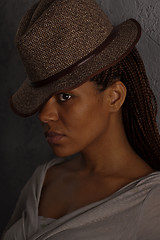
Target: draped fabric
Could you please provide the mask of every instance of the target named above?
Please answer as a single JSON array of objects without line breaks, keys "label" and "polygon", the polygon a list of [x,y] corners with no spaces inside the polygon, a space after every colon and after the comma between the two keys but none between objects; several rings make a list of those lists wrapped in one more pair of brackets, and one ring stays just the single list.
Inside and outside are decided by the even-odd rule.
[{"label": "draped fabric", "polygon": [[56,164],[63,162],[65,158],[55,158],[51,161],[38,167],[35,171],[32,176],[23,189],[21,193],[15,209],[3,235],[2,240],[73,240],[151,240],[160,240],[160,173],[159,170],[128,184],[110,196],[99,201],[89,204],[63,216],[58,219],[48,220],[43,219],[43,227],[39,227],[38,205],[46,172],[48,168]]}]

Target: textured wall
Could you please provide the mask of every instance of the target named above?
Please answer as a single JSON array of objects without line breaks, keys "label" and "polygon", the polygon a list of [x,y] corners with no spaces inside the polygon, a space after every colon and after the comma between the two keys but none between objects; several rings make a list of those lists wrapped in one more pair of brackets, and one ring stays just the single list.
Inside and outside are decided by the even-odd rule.
[{"label": "textured wall", "polygon": [[130,18],[134,18],[141,24],[142,28],[142,35],[137,47],[143,59],[150,82],[151,87],[153,90],[157,98],[159,111],[157,115],[157,121],[160,130],[160,66],[159,68],[160,62],[160,0],[117,0],[96,0],[109,17],[112,23],[116,25],[123,21]]},{"label": "textured wall", "polygon": [[[1,137],[0,152],[1,156],[0,181],[0,214],[1,218],[0,223],[0,232],[8,220],[8,219],[15,205],[20,190],[37,165],[49,160],[53,157],[53,153],[46,142],[41,129],[40,124],[35,117],[31,117],[24,119],[15,115],[10,109],[8,103],[9,96],[15,91],[25,78],[26,74],[23,66],[20,60],[14,45],[14,38],[19,21],[26,10],[36,1],[34,0],[11,0],[1,0],[0,3],[0,37],[1,54],[0,57],[1,84],[0,90],[1,92],[0,112],[1,130]],[[160,79],[159,81],[160,72],[160,1],[156,0],[97,0],[97,1],[109,16],[113,24],[118,24],[128,18],[135,18],[141,23],[143,30],[142,36],[138,46],[138,48],[142,56],[145,63],[151,86],[157,98],[159,105],[160,103]],[[158,125],[160,122],[160,117],[158,117]]]},{"label": "textured wall", "polygon": [[0,233],[11,214],[20,191],[20,190],[37,165],[42,162],[49,160],[52,154],[44,138],[38,121],[34,118],[24,119],[15,115],[11,110],[8,103],[8,99],[13,92],[17,89],[22,81],[27,77],[14,45],[14,38],[19,21],[24,13],[34,2],[33,0],[0,0],[0,45],[1,49],[0,54],[0,62],[1,80],[0,95],[1,99],[0,104],[0,119],[1,123],[0,146],[0,162],[1,160],[0,176]]}]

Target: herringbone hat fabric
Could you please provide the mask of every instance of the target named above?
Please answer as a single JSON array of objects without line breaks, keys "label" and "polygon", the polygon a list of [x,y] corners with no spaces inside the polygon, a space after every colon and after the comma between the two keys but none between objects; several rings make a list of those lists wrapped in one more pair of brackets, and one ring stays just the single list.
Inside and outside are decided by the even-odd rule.
[{"label": "herringbone hat fabric", "polygon": [[111,23],[106,15],[94,0],[41,0],[32,6],[26,13],[21,20],[16,34],[15,41],[20,57],[25,67],[27,74],[27,78],[9,100],[12,108],[15,113],[21,116],[26,117],[30,116],[37,112],[48,99],[53,95],[59,92],[73,89],[79,86],[97,74],[115,64],[127,55],[133,48],[140,38],[141,28],[138,22],[132,18],[115,27]]}]

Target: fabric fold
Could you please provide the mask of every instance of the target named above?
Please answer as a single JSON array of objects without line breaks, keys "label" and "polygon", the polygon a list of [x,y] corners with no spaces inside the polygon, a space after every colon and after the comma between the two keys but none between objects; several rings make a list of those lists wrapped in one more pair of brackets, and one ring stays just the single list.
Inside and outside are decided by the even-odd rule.
[{"label": "fabric fold", "polygon": [[[160,188],[160,172],[154,172],[146,176],[132,182],[123,187],[108,197],[99,201],[89,204],[63,216],[58,219],[54,219],[44,227],[39,230],[38,223],[39,218],[38,213],[38,207],[43,184],[47,170],[53,165],[61,163],[66,160],[63,158],[55,158],[50,162],[38,167],[24,188],[21,194],[16,208],[7,228],[8,229],[4,235],[3,240],[46,240],[44,239],[51,240],[53,239],[58,240],[92,240],[102,240],[110,239],[110,235],[112,239],[121,240],[135,240],[136,232],[138,228],[137,224],[145,225],[145,221],[144,223],[139,222],[139,215],[145,200],[150,193],[153,200],[156,196],[160,203],[160,194],[155,196],[154,189]],[[155,224],[154,216],[150,216],[149,218]],[[157,220],[157,215],[155,219],[160,222],[160,213],[158,213],[159,219]],[[142,211],[140,215],[144,215]],[[141,238],[141,240],[145,240],[145,238]],[[146,203],[145,204],[145,210],[146,208]],[[152,199],[150,199],[151,204]]]}]

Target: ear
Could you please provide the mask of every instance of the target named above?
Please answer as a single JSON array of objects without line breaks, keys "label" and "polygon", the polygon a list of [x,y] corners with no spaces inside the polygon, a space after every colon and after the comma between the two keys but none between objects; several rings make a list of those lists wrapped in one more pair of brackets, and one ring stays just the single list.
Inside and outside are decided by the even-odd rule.
[{"label": "ear", "polygon": [[110,112],[115,112],[119,111],[125,100],[127,92],[127,90],[125,86],[121,81],[118,80],[115,82],[110,86],[106,89],[106,93],[107,101]]}]

